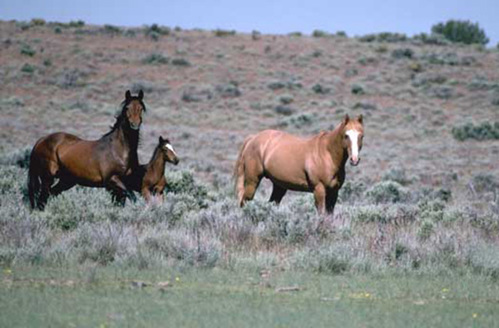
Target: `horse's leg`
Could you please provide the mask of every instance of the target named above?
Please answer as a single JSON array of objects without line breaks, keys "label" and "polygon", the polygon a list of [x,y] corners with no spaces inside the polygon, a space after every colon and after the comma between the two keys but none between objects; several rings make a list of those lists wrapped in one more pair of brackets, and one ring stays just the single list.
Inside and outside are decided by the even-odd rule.
[{"label": "horse's leg", "polygon": [[247,179],[245,179],[244,190],[243,196],[240,202],[240,206],[242,207],[247,201],[252,200],[254,196],[262,178],[263,177],[259,176],[258,177]]},{"label": "horse's leg", "polygon": [[239,204],[242,208],[247,201],[252,200],[257,189],[263,176],[263,168],[259,160],[255,159],[252,159],[245,164],[244,171],[244,182],[243,187],[244,187],[242,195],[239,200]]},{"label": "horse's leg", "polygon": [[314,188],[313,192],[315,201],[315,205],[319,214],[323,215],[325,211],[325,207],[326,199],[325,201],[326,195],[326,191],[324,186],[320,183],[319,182]]},{"label": "horse's leg", "polygon": [[276,204],[280,204],[281,201],[287,191],[287,189],[281,187],[274,183],[273,186],[273,190],[269,200],[269,202],[275,202]]},{"label": "horse's leg", "polygon": [[60,179],[55,186],[51,187],[50,192],[50,194],[56,196],[65,191],[75,186],[76,184],[75,182],[71,181],[68,179]]},{"label": "horse's leg", "polygon": [[335,188],[328,190],[326,194],[326,212],[331,215],[333,214],[335,205],[337,201],[339,189],[338,188]]},{"label": "horse's leg", "polygon": [[118,175],[113,175],[108,181],[107,186],[106,186],[108,190],[110,190],[113,197],[113,201],[117,204],[123,206],[125,205],[126,200],[127,188]]},{"label": "horse's leg", "polygon": [[48,200],[48,198],[50,194],[50,188],[53,182],[54,178],[54,177],[48,174],[45,174],[41,179],[41,187],[40,194],[38,198],[37,205],[38,209],[43,211]]}]

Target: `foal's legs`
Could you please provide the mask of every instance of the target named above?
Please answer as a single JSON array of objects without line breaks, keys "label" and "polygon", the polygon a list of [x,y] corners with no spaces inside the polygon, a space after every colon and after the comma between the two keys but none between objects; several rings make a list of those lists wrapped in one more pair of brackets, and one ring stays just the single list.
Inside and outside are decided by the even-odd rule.
[{"label": "foal's legs", "polygon": [[327,190],[326,195],[326,211],[327,213],[332,215],[333,214],[335,205],[337,201],[339,189],[338,188],[335,188]]},{"label": "foal's legs", "polygon": [[273,190],[269,200],[269,202],[274,202],[277,204],[279,204],[286,193],[287,191],[287,189],[281,187],[274,183],[273,186]]}]

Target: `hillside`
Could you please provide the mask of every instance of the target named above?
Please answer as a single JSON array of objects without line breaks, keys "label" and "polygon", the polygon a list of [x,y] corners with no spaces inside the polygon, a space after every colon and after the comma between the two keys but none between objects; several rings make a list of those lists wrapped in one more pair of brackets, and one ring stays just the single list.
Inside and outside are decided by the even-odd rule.
[{"label": "hillside", "polygon": [[419,44],[411,40],[396,42],[365,42],[340,36],[323,37],[256,35],[217,35],[211,31],[169,31],[168,35],[147,36],[147,28],[122,30],[96,26],[71,27],[33,26],[23,30],[23,25],[12,22],[0,22],[1,46],[1,149],[6,152],[19,147],[30,147],[40,136],[61,129],[88,138],[97,138],[106,132],[127,89],[144,89],[149,112],[145,120],[140,152],[142,161],[148,160],[159,134],[170,137],[181,155],[184,167],[191,167],[201,176],[210,173],[229,174],[240,144],[246,135],[268,128],[277,128],[304,135],[309,135],[334,126],[345,113],[366,115],[366,135],[361,167],[347,170],[352,176],[377,181],[389,170],[403,168],[417,183],[434,185],[447,184],[452,188],[465,184],[474,173],[499,171],[499,146],[497,141],[457,141],[451,134],[452,128],[468,122],[493,122],[499,120],[499,53],[468,46]]}]

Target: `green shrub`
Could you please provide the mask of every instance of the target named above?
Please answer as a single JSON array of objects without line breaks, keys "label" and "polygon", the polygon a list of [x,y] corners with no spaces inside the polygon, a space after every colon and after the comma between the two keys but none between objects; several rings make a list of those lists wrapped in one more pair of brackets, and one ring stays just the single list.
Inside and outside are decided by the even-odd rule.
[{"label": "green shrub", "polygon": [[418,231],[418,236],[423,240],[425,240],[429,238],[432,234],[433,233],[435,224],[433,223],[435,222],[430,219],[425,219],[421,224]]},{"label": "green shrub", "polygon": [[294,97],[292,95],[288,94],[284,94],[280,96],[279,97],[278,99],[280,103],[286,105],[290,104],[294,101]]},{"label": "green shrub", "polygon": [[169,62],[169,58],[161,54],[157,53],[152,53],[144,58],[142,61],[143,64],[156,65],[168,64]]},{"label": "green shrub", "polygon": [[408,48],[400,48],[392,51],[392,57],[396,59],[409,58],[413,58],[414,54],[414,52],[412,49]]},{"label": "green shrub", "polygon": [[382,178],[384,180],[389,180],[394,181],[402,185],[406,185],[411,183],[411,180],[407,178],[405,169],[401,168],[398,169],[396,168],[392,169],[388,170],[390,171],[385,172]]},{"label": "green shrub", "polygon": [[278,105],[274,107],[274,112],[278,114],[287,116],[292,115],[295,111],[292,107],[285,105]]},{"label": "green shrub", "polygon": [[191,63],[187,60],[183,58],[175,58],[171,60],[171,64],[175,66],[191,66]]},{"label": "green shrub", "polygon": [[121,28],[113,25],[106,24],[105,26],[104,24],[103,32],[106,33],[114,35],[122,33],[122,32]]},{"label": "green shrub", "polygon": [[223,37],[232,36],[236,34],[236,31],[234,30],[230,30],[216,29],[214,32],[215,36],[219,37]]},{"label": "green shrub", "polygon": [[361,181],[353,181],[347,180],[343,185],[339,192],[339,201],[342,203],[354,203],[357,201],[361,200],[362,196],[366,189],[365,183]]},{"label": "green shrub", "polygon": [[325,31],[319,30],[315,30],[312,32],[312,36],[318,38],[322,37],[326,37],[329,36],[329,33]]},{"label": "green shrub", "polygon": [[11,152],[1,156],[0,159],[0,165],[17,165],[18,167],[27,169],[29,166],[30,157],[31,151],[31,147],[23,147],[25,148],[20,148]]},{"label": "green shrub", "polygon": [[21,54],[24,55],[31,57],[33,57],[36,53],[36,52],[30,45],[26,44],[22,44],[20,51]]},{"label": "green shrub", "polygon": [[165,189],[165,193],[171,193],[180,194],[184,193],[194,197],[200,207],[203,208],[207,206],[207,202],[212,198],[208,194],[208,190],[206,186],[199,184],[195,181],[192,173],[188,171],[180,171],[175,172],[167,172],[166,177],[167,184]]},{"label": "green shrub", "polygon": [[407,40],[407,36],[405,34],[386,32],[381,32],[383,33],[374,34],[370,34],[363,36],[359,38],[359,41],[364,42],[391,42],[389,43],[398,42],[402,42]]},{"label": "green shrub", "polygon": [[30,23],[33,26],[43,26],[47,23],[46,22],[44,19],[40,18],[33,18]]},{"label": "green shrub", "polygon": [[408,198],[408,193],[402,185],[397,182],[391,181],[383,181],[376,184],[367,191],[366,195],[375,203],[394,203],[404,201]]},{"label": "green shrub", "polygon": [[439,34],[433,34],[420,33],[422,34],[415,35],[412,39],[422,42],[423,44],[436,45],[448,45],[450,42],[443,35]]},{"label": "green shrub", "polygon": [[499,181],[494,175],[485,173],[479,173],[481,174],[474,175],[470,182],[476,192],[493,192],[497,190],[499,190]]},{"label": "green shrub", "polygon": [[79,28],[85,26],[85,22],[82,20],[78,20],[74,21],[70,21],[68,24],[69,27]]},{"label": "green shrub", "polygon": [[488,122],[484,122],[478,125],[474,125],[473,123],[469,123],[459,126],[453,127],[451,132],[454,138],[460,141],[463,141],[468,139],[481,140],[499,140],[499,122],[494,122],[493,124]]},{"label": "green shrub", "polygon": [[312,86],[312,90],[317,94],[327,94],[331,92],[331,87],[328,87],[318,83],[316,83],[316,84]]},{"label": "green shrub", "polygon": [[22,66],[21,71],[21,72],[25,73],[30,74],[34,73],[36,69],[36,66],[26,63]]},{"label": "green shrub", "polygon": [[432,33],[444,35],[443,36],[451,42],[455,42],[467,44],[479,44],[484,45],[488,43],[489,41],[483,29],[480,28],[478,23],[471,23],[470,21],[454,20],[450,20],[444,23],[438,23],[432,27]]},{"label": "green shrub", "polygon": [[299,114],[293,115],[281,121],[279,125],[283,127],[290,126],[292,126],[298,129],[299,129],[305,126],[309,126],[313,124],[317,119],[316,114],[312,113],[301,113],[303,114]]},{"label": "green shrub", "polygon": [[365,94],[365,91],[363,86],[359,84],[354,84],[351,86],[351,90],[352,94],[359,95],[361,95]]}]

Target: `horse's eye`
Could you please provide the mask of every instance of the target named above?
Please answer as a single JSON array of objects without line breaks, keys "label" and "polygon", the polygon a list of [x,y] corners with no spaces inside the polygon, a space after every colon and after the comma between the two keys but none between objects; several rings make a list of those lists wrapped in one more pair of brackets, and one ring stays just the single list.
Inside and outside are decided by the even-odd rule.
[{"label": "horse's eye", "polygon": [[347,135],[345,135],[344,138],[346,140],[350,137]]}]

